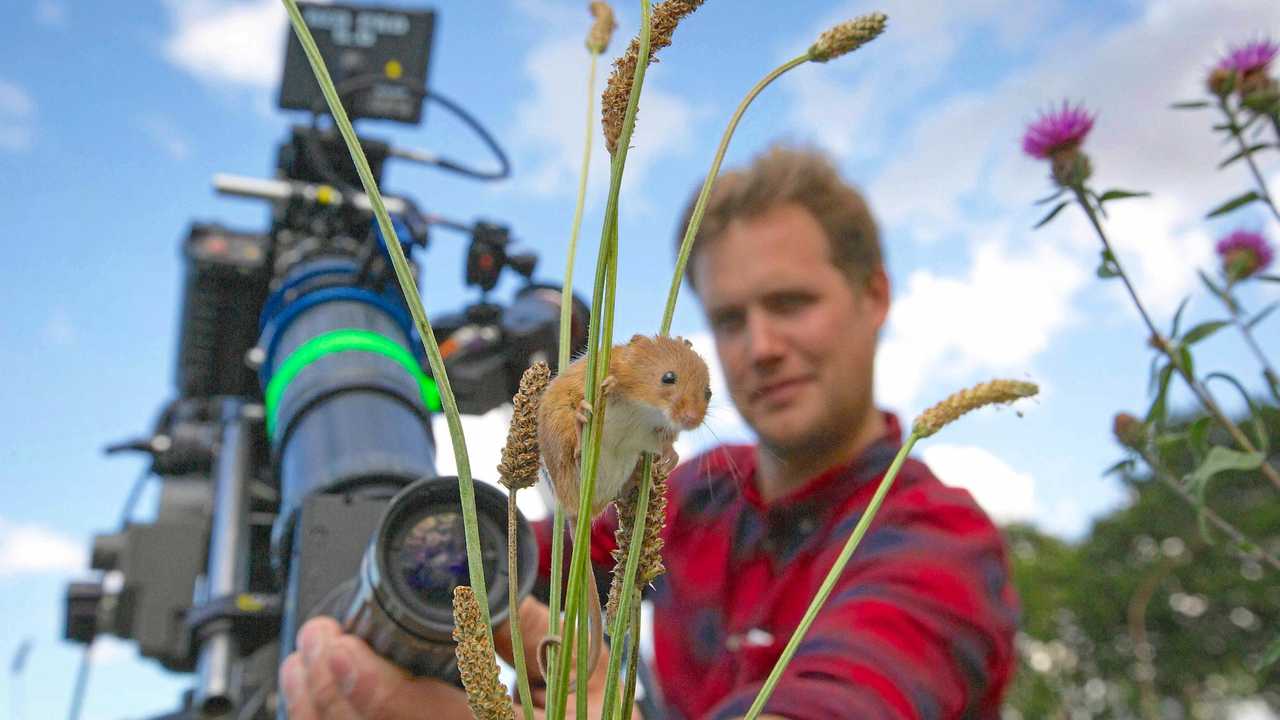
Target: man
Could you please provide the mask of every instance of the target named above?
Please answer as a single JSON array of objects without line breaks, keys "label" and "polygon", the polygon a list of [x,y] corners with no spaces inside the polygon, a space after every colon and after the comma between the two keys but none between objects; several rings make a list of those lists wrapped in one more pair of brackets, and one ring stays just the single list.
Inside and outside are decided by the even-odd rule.
[{"label": "man", "polygon": [[[875,407],[872,390],[876,341],[890,307],[890,292],[874,221],[862,198],[817,153],[774,147],[744,170],[726,173],[715,183],[690,261],[688,279],[702,302],[733,401],[758,438],[757,446],[722,447],[680,466],[670,480],[664,555],[668,571],[654,591],[655,667],[670,718],[732,718],[744,715],[902,443],[899,421]],[[994,718],[1012,671],[1016,605],[1000,534],[965,491],[944,486],[920,462],[907,461],[873,524],[772,695],[765,712],[787,718]],[[460,694],[432,681],[405,681],[388,666],[362,654],[367,666],[355,674],[355,701],[406,702],[405,708],[460,699]],[[336,624],[304,626],[302,644],[318,653],[309,663],[291,658],[284,667],[286,694],[306,719],[308,697],[323,696],[334,665],[320,657],[337,636]],[[594,528],[593,556],[604,561],[613,536],[609,521]],[[531,620],[526,640],[546,626],[546,607],[530,602],[520,612]],[[602,679],[599,670],[588,684],[589,699],[598,704]],[[402,718],[391,713],[314,716]],[[500,651],[510,642],[500,633]]]}]

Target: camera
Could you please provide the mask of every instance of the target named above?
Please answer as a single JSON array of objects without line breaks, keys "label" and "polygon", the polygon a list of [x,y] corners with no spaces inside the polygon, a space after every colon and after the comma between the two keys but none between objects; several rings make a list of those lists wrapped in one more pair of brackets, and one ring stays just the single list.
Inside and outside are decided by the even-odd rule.
[{"label": "camera", "polygon": [[[274,178],[215,175],[219,193],[268,202],[271,216],[266,231],[237,230],[216,222],[193,222],[182,242],[183,282],[173,399],[161,410],[150,433],[109,447],[108,452],[144,452],[160,488],[158,512],[148,523],[131,520],[136,487],[117,531],[94,536],[91,567],[104,575],[66,588],[65,637],[87,645],[102,633],[136,641],[141,654],[174,671],[195,673],[195,683],[170,718],[267,718],[284,711],[276,701],[276,670],[303,622],[318,614],[333,616],[382,654],[413,672],[459,683],[451,636],[453,587],[469,583],[457,477],[437,477],[431,415],[440,410],[439,392],[390,263],[388,250],[341,137],[322,121],[325,104],[297,39],[290,33],[278,103],[282,109],[311,112],[311,123],[294,125],[276,153]],[[431,323],[459,406],[463,413],[483,413],[511,400],[525,367],[558,356],[561,288],[533,280],[538,256],[516,250],[509,226],[490,220],[463,222],[421,209],[408,195],[387,194],[385,202],[416,275],[436,230],[463,236],[468,243],[463,278],[480,297]],[[390,161],[427,163],[468,178],[494,181],[510,174],[505,156],[492,136],[460,106],[426,87],[436,17],[432,10],[303,3],[299,4],[352,119],[371,118],[418,125],[426,102],[434,102],[475,130],[497,158],[499,170],[484,172],[457,161],[360,137],[376,180]],[[537,546],[522,517],[517,567],[507,566],[506,496],[491,485],[474,483],[491,620],[505,619],[510,584],[526,595],[534,582]],[[573,296],[571,346],[579,352],[586,344],[588,307]],[[491,292],[508,272],[524,284],[506,305],[492,299]]]}]

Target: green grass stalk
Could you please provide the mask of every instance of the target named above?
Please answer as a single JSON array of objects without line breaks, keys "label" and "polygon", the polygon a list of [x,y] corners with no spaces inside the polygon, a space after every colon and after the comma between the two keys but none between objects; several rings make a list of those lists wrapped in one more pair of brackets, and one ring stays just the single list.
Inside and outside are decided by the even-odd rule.
[{"label": "green grass stalk", "polygon": [[295,0],[282,0],[338,128],[346,144],[372,207],[387,248],[400,287],[425,348],[434,379],[438,386],[456,460],[471,587],[478,599],[482,617],[492,645],[492,632],[482,560],[472,476],[456,400],[447,376],[442,356],[423,306],[415,280],[368,162],[318,49]]},{"label": "green grass stalk", "polygon": [[517,675],[517,687],[520,699],[522,712],[525,720],[533,720],[533,706],[529,679],[524,651],[523,636],[519,614],[519,584],[517,546],[517,488],[513,487],[509,490],[508,503],[508,564],[510,579],[508,583],[509,595],[509,623],[514,667]]},{"label": "green grass stalk", "polygon": [[[619,650],[630,618],[634,596],[635,578],[637,573],[644,540],[645,525],[652,482],[652,457],[645,453],[643,461],[643,470],[626,562],[622,587],[622,595],[610,634]],[[606,685],[603,720],[608,720],[613,717],[619,689],[618,683],[622,652],[613,652],[610,656]],[[632,635],[633,646],[637,642],[638,636]]]},{"label": "green grass stalk", "polygon": [[908,455],[919,437],[913,432],[899,451],[868,505],[821,585],[801,620],[745,717],[745,720],[754,720],[760,714],[797,649],[838,580],[853,553],[863,538]]},{"label": "green grass stalk", "polygon": [[[582,222],[593,141],[594,98],[596,69],[599,53],[590,52],[590,67],[588,76],[586,124],[583,159],[566,264],[566,270],[562,289],[558,362],[557,372],[563,372],[571,362],[571,324],[573,300],[573,273],[575,265],[576,250]],[[548,631],[552,635],[560,635],[560,617],[565,518],[563,509],[557,503],[553,512],[551,585],[549,601],[550,626]],[[556,667],[557,647],[551,644],[548,648],[548,668]]]},{"label": "green grass stalk", "polygon": [[[608,367],[610,348],[609,337],[601,338],[601,315],[607,278],[616,274],[609,273],[610,256],[616,256],[618,209],[621,182],[646,68],[650,42],[650,4],[648,0],[641,0],[641,24],[638,61],[634,76],[617,148],[612,160],[610,183],[597,261],[596,282],[593,295],[586,377],[586,400],[593,406],[593,413],[587,426],[580,477],[580,502],[572,556],[566,604],[566,615],[573,618],[585,598],[585,576],[589,556],[590,504],[594,491],[604,412],[604,405],[598,391],[600,375]],[[555,673],[555,684],[549,707],[549,718],[562,717],[566,706],[569,654],[565,653],[558,660]],[[572,623],[566,623],[565,646],[571,646]],[[612,308],[607,313],[612,318]],[[585,677],[578,682],[586,683]]]},{"label": "green grass stalk", "polygon": [[739,104],[723,134],[712,163],[701,189],[679,250],[672,282],[668,295],[659,333],[665,335],[669,333],[681,284],[694,239],[703,217],[711,188],[718,173],[732,136],[742,116],[750,104],[769,84],[788,71],[810,60],[810,52],[792,59],[770,72],[753,87]]}]

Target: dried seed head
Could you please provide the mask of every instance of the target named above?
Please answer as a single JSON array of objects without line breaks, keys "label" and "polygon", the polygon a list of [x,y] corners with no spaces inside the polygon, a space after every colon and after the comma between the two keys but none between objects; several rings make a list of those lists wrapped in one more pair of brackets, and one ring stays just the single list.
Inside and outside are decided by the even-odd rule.
[{"label": "dried seed head", "polygon": [[[649,494],[644,536],[635,583],[636,589],[642,589],[666,571],[661,554],[663,543],[661,535],[665,525],[667,500],[667,481],[668,473],[655,464],[652,473],[653,484]],[[618,513],[618,526],[615,532],[616,549],[611,552],[615,562],[606,609],[607,623],[613,624],[621,601],[626,562],[639,496],[639,486],[637,482],[624,497],[614,502]]]},{"label": "dried seed head", "polygon": [[931,436],[943,427],[970,411],[987,405],[1008,403],[1018,399],[1035,395],[1039,389],[1034,383],[1010,380],[992,380],[955,393],[922,413],[915,421],[912,430],[913,434],[920,438]]},{"label": "dried seed head", "polygon": [[[607,149],[611,155],[616,153],[618,140],[620,136],[637,64],[639,51],[639,36],[631,40],[626,52],[614,62],[614,68],[602,97],[602,121]],[[655,55],[657,51],[670,45],[672,36],[678,23],[702,4],[703,0],[667,0],[653,7],[650,22],[650,35],[649,62],[656,61]]]},{"label": "dried seed head", "polygon": [[884,31],[888,17],[882,12],[873,12],[839,24],[822,33],[816,42],[810,47],[808,52],[810,59],[816,62],[825,62],[850,52],[874,39]]},{"label": "dried seed head", "polygon": [[537,417],[539,401],[550,380],[550,369],[546,363],[538,362],[527,368],[522,376],[517,394],[513,398],[513,415],[498,469],[501,483],[513,491],[533,486],[538,480],[540,461],[539,447],[537,437]]},{"label": "dried seed head", "polygon": [[595,19],[589,31],[586,41],[586,45],[589,51],[595,54],[602,54],[607,48],[613,33],[617,26],[613,10],[608,3],[597,0],[593,0],[589,5],[589,10]]},{"label": "dried seed head", "polygon": [[457,644],[456,653],[459,668],[470,706],[476,718],[483,720],[514,720],[514,708],[501,682],[493,648],[482,617],[479,604],[471,587],[458,585],[454,590],[453,602],[455,626],[453,632],[453,638]]}]

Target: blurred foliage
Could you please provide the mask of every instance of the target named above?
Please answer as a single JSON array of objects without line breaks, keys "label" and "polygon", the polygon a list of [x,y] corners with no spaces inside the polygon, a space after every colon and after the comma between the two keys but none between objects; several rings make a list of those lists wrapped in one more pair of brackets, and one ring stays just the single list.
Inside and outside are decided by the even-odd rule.
[{"label": "blurred foliage", "polygon": [[[1226,718],[1232,704],[1247,699],[1280,714],[1280,663],[1259,670],[1268,648],[1280,637],[1280,574],[1219,534],[1202,528],[1195,508],[1150,475],[1144,462],[1123,466],[1118,473],[1132,494],[1130,504],[1095,522],[1086,538],[1071,544],[1023,525],[1005,527],[1023,610],[1018,673],[1008,697],[1006,718]],[[1272,554],[1280,553],[1280,506],[1275,489],[1256,471],[1218,473],[1206,489],[1206,503]],[[1192,451],[1183,443],[1166,442],[1161,449],[1162,461],[1181,476],[1193,471]],[[1264,406],[1262,415],[1273,449],[1280,438],[1280,412]]]}]

